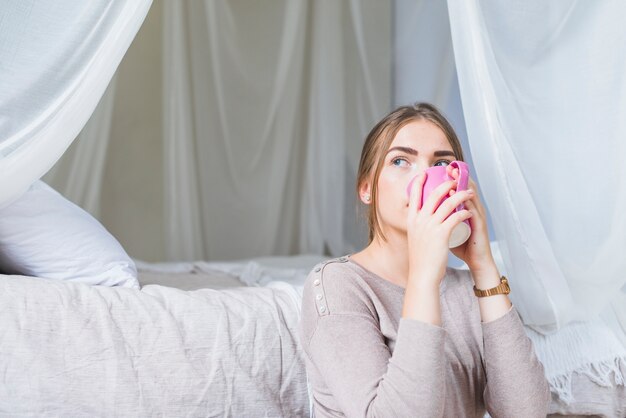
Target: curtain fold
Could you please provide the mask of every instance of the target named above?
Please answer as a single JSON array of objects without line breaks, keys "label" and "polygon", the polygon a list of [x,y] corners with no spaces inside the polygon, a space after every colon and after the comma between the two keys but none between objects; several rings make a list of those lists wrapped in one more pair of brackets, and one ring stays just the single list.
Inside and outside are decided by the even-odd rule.
[{"label": "curtain fold", "polygon": [[166,191],[167,257],[175,260],[244,258],[250,256],[289,252],[292,244],[288,233],[294,229],[297,200],[293,199],[302,180],[296,170],[302,133],[299,129],[302,119],[297,112],[302,98],[301,84],[305,35],[299,28],[306,27],[306,2],[285,2],[271,7],[233,2],[201,2],[169,2],[164,9],[165,37],[175,34],[165,45],[165,129]]},{"label": "curtain fold", "polygon": [[230,1],[166,2],[164,12],[164,147],[166,170],[165,190],[167,258],[171,260],[228,259],[267,255],[306,253],[342,254],[358,246],[365,235],[359,232],[355,218],[354,174],[365,135],[374,122],[388,110],[390,101],[390,64],[375,54],[389,49],[389,5],[367,2],[276,1],[257,5]]},{"label": "curtain fold", "polygon": [[54,3],[31,0],[7,0],[0,7],[0,71],[2,75],[0,79],[0,206],[4,206],[17,198],[35,181],[48,171],[60,157],[85,124],[96,106],[123,56],[144,19],[151,4],[151,0],[125,1],[101,0],[78,3],[71,0],[62,0]]},{"label": "curtain fold", "polygon": [[93,113],[78,136],[56,164],[44,175],[43,180],[64,196],[87,211],[97,219],[100,214],[100,205],[102,184],[110,136],[116,81],[114,76]]},{"label": "curtain fold", "polygon": [[519,0],[504,3],[473,0],[448,0],[450,24],[470,148],[485,200],[490,212],[501,257],[512,288],[511,299],[523,318],[553,391],[566,405],[574,401],[572,385],[575,376],[595,383],[598,392],[609,392],[626,381],[626,309],[626,221],[622,209],[626,203],[626,166],[620,162],[626,148],[626,118],[626,47],[617,41],[623,38],[622,16],[626,13],[626,4],[616,1],[595,2]]},{"label": "curtain fold", "polygon": [[621,212],[626,202],[626,167],[619,161],[626,150],[626,123],[622,115],[626,109],[626,49],[610,42],[622,38],[623,26],[619,17],[626,12],[626,7],[622,2],[608,1],[599,3],[516,1],[505,4],[449,0],[449,9],[452,34],[470,146],[508,272],[512,277],[513,298],[528,325],[545,334],[572,322],[597,316],[623,288],[626,281],[626,219]]}]

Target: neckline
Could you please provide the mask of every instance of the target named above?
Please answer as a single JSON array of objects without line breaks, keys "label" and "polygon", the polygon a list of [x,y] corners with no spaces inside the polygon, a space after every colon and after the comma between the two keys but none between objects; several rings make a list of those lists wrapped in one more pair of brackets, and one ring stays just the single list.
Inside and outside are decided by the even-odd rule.
[{"label": "neckline", "polygon": [[351,259],[351,254],[346,256],[348,262],[351,263],[364,272],[368,275],[379,281],[381,281],[388,285],[392,288],[396,289],[404,294],[406,288],[396,284],[384,278],[369,270],[357,262]]}]

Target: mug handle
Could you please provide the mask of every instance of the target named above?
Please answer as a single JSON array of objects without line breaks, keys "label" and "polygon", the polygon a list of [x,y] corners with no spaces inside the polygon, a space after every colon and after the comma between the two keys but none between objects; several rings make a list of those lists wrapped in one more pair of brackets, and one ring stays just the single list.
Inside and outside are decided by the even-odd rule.
[{"label": "mug handle", "polygon": [[451,166],[459,170],[459,176],[457,188],[457,191],[462,190],[466,190],[468,186],[469,178],[469,174],[468,165],[464,162],[455,160],[450,163],[450,167]]},{"label": "mug handle", "polygon": [[[463,190],[467,190],[468,186],[469,178],[469,171],[467,163],[460,161],[455,160],[450,163],[450,167],[451,166],[459,170],[459,174],[458,183],[456,191]],[[464,205],[462,203],[459,207],[460,210],[464,209]]]}]

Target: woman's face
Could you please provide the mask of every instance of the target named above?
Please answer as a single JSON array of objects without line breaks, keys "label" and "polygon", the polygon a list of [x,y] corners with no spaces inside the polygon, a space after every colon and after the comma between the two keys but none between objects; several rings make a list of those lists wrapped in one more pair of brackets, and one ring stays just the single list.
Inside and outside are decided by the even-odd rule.
[{"label": "woman's face", "polygon": [[411,179],[428,168],[437,165],[447,165],[456,158],[454,153],[443,131],[430,121],[424,120],[409,122],[400,129],[391,144],[384,157],[384,162],[378,181],[378,216],[384,234],[398,232],[406,234],[406,226],[408,211],[409,198],[407,194],[407,187]]}]

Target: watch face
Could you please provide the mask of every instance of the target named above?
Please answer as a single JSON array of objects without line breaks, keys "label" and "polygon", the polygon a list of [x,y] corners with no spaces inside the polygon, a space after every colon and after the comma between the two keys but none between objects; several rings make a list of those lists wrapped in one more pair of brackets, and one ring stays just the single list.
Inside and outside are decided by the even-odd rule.
[{"label": "watch face", "polygon": [[501,280],[501,284],[506,295],[507,294],[510,292],[510,287],[509,287],[507,278],[504,276],[502,276]]}]

